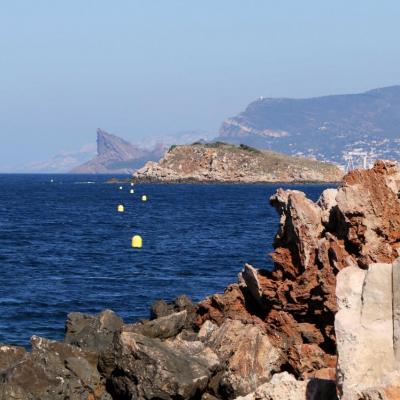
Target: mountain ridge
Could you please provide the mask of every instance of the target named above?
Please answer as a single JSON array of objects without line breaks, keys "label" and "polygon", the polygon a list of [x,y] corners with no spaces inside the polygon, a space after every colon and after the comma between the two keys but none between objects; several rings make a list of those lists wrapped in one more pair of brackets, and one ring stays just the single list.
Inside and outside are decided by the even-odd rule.
[{"label": "mountain ridge", "polygon": [[399,129],[400,123],[400,84],[386,87],[374,89],[362,93],[330,95],[307,98],[260,98],[250,103],[244,111],[233,117],[225,119],[220,128],[216,141],[225,141],[236,144],[243,143],[248,145],[286,153],[292,155],[301,155],[338,163],[343,163],[343,157],[350,152],[367,152],[371,158],[393,158],[398,159],[400,155]]}]

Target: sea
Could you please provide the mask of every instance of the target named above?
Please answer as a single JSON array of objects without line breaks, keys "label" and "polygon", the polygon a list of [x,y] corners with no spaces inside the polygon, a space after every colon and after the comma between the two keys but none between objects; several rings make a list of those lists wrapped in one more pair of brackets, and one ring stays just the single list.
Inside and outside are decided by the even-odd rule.
[{"label": "sea", "polygon": [[[269,256],[279,220],[276,212],[269,204],[269,198],[280,187],[302,190],[315,201],[324,189],[334,185],[216,184],[137,184],[132,188],[129,183],[108,184],[109,175],[65,175],[1,174],[0,179],[0,343],[16,344],[29,347],[30,336],[35,335],[58,340],[63,338],[65,321],[69,312],[77,311],[92,314],[111,308],[127,322],[149,317],[149,307],[157,299],[171,300],[184,293],[196,301],[218,292],[222,292],[227,285],[237,281],[237,276],[245,262],[259,268],[273,268]],[[131,247],[133,235],[141,235],[143,244],[141,249]],[[116,212],[119,204],[124,206],[124,213]],[[149,199],[145,202],[141,201],[142,194]]]}]

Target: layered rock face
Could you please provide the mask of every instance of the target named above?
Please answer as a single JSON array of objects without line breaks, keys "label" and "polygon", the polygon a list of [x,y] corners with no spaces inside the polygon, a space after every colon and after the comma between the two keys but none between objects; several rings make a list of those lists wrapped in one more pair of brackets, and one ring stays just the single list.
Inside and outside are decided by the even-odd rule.
[{"label": "layered rock face", "polygon": [[398,256],[400,224],[400,173],[393,162],[377,162],[373,169],[350,172],[337,189],[325,190],[316,204],[296,190],[279,190],[270,200],[281,218],[272,256],[275,266],[273,271],[258,270],[247,264],[239,275],[239,282],[228,287],[224,293],[210,296],[198,304],[193,304],[184,295],[171,304],[157,301],[151,309],[151,319],[127,325],[110,310],[95,316],[73,313],[68,317],[64,344],[33,337],[31,352],[11,346],[0,346],[0,399],[88,399],[92,400],[127,399],[168,399],[317,400],[337,400],[336,369],[338,365],[338,388],[343,400],[399,399],[400,265],[393,263]]},{"label": "layered rock face", "polygon": [[149,162],[135,173],[134,178],[142,181],[171,182],[184,182],[188,181],[201,182],[301,182],[308,181],[331,182],[340,180],[343,174],[341,170],[334,165],[300,157],[294,157],[279,153],[268,151],[263,151],[243,145],[237,147],[224,143],[212,143],[208,144],[197,144],[181,146],[173,146],[158,163]]}]

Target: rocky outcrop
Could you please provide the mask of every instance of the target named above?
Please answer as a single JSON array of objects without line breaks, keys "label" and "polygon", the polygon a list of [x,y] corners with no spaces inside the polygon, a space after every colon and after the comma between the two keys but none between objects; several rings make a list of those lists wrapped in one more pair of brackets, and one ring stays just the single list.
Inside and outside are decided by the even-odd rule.
[{"label": "rocky outcrop", "polygon": [[275,249],[272,255],[275,266],[274,271],[265,271],[246,266],[240,276],[239,285],[232,285],[221,295],[214,295],[200,303],[197,322],[200,326],[208,319],[219,325],[225,318],[236,318],[247,324],[257,324],[285,354],[285,368],[298,378],[335,378],[336,344],[334,328],[334,317],[337,310],[336,290],[336,275],[346,267],[353,267],[362,272],[372,261],[379,263],[391,263],[398,255],[400,219],[398,193],[400,174],[395,164],[390,162],[377,162],[372,170],[354,171],[347,175],[338,189],[328,189],[315,204],[302,193],[294,190],[279,190],[271,199],[271,203],[277,210],[280,216],[280,222],[274,245]]},{"label": "rocky outcrop", "polygon": [[154,162],[149,162],[134,174],[135,180],[155,182],[243,182],[247,183],[262,182],[303,182],[307,181],[324,182],[331,182],[340,180],[343,174],[341,170],[334,165],[304,158],[290,156],[269,151],[261,151],[257,149],[242,145],[238,147],[224,143],[200,144],[173,146],[158,163]]},{"label": "rocky outcrop", "polygon": [[75,173],[87,174],[96,173],[124,173],[128,174],[132,173],[137,169],[143,166],[148,160],[159,160],[166,150],[162,144],[155,145],[153,149],[142,148],[138,146],[133,145],[119,137],[108,133],[98,128],[97,133],[97,155],[92,159],[79,166],[73,168],[70,172]]},{"label": "rocky outcrop", "polygon": [[228,286],[224,293],[212,295],[195,305],[184,295],[171,302],[157,301],[151,309],[151,319],[127,325],[109,309],[96,316],[74,313],[69,314],[63,344],[36,337],[32,338],[32,352],[10,346],[0,346],[0,399],[87,399],[94,400],[127,399],[278,400],[283,399],[336,400],[336,380],[342,400],[399,399],[400,327],[400,263],[394,261],[398,258],[400,217],[399,201],[400,173],[395,164],[390,162],[377,162],[371,170],[350,172],[337,189],[326,189],[316,203],[297,190],[278,190],[271,200],[279,215],[279,225],[272,255],[275,269],[268,271],[246,265],[239,275],[238,283]]}]

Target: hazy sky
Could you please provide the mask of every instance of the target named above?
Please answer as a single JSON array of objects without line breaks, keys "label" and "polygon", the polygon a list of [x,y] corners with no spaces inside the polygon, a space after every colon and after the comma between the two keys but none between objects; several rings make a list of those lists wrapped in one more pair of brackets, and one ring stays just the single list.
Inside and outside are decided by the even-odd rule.
[{"label": "hazy sky", "polygon": [[42,0],[2,0],[0,12],[0,166],[45,158],[61,150],[73,150],[95,139],[95,130],[99,127],[138,143],[153,135],[171,134],[188,130],[217,131],[222,121],[240,111],[251,101],[260,96],[304,97],[327,94],[363,91],[371,88],[399,84],[400,58],[400,1],[337,0],[333,1],[309,0],[298,1],[240,0],[125,0],[108,1],[70,0],[66,1]]}]

